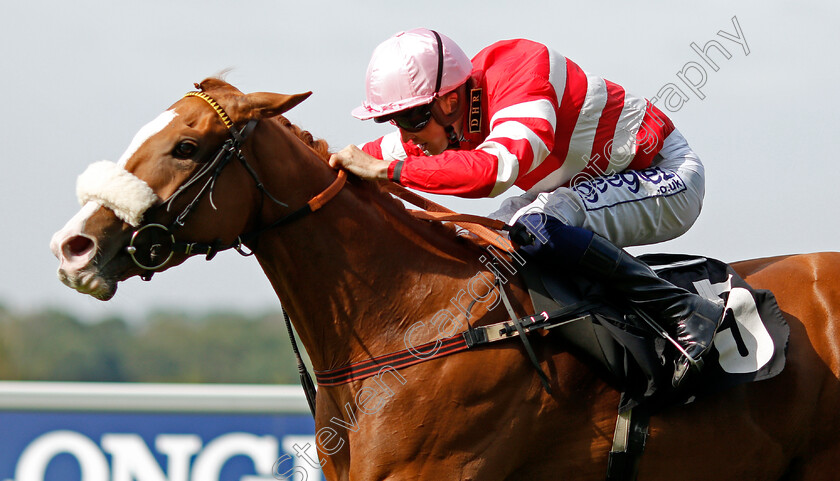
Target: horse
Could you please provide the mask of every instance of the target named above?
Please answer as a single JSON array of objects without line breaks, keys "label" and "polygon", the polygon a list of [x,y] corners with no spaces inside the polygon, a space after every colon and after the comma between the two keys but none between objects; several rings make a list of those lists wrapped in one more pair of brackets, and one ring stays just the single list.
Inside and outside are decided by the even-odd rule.
[{"label": "horse", "polygon": [[[52,238],[51,248],[60,261],[59,278],[70,287],[101,300],[111,299],[120,281],[175,267],[198,251],[210,257],[222,248],[232,247],[255,256],[292,321],[317,373],[328,371],[383,355],[430,343],[468,323],[479,326],[510,319],[495,297],[494,272],[481,245],[449,225],[417,219],[380,184],[337,172],[328,166],[329,146],[281,116],[309,94],[244,93],[219,78],[208,78],[138,133],[119,163],[121,171],[107,179],[132,177],[149,190],[137,213],[125,211],[139,202],[117,198],[129,189],[118,188],[102,198],[91,200]],[[322,470],[327,480],[438,480],[505,481],[604,478],[620,393],[605,377],[547,337],[530,336],[542,370],[548,374],[551,392],[545,391],[520,342],[500,342],[336,385],[319,385],[315,415],[316,445],[297,455]],[[820,480],[833,478],[839,453],[840,372],[840,253],[816,253],[737,262],[733,268],[755,288],[772,290],[791,329],[785,370],[770,380],[740,385],[687,405],[668,407],[651,419],[649,436],[638,474],[640,480]],[[508,275],[503,286],[515,311],[523,316],[533,307],[521,275]],[[469,318],[462,314],[472,299]],[[144,255],[150,247],[165,250]],[[225,166],[208,171],[209,164]]]}]

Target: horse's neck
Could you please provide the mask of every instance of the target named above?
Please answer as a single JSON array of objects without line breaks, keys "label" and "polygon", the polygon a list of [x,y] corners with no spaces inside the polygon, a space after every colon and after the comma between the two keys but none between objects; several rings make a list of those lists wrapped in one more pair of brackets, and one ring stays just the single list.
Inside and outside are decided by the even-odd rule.
[{"label": "horse's neck", "polygon": [[[363,186],[347,185],[337,196],[321,209],[291,224],[262,233],[254,247],[258,259],[284,306],[289,312],[316,369],[322,370],[403,348],[405,335],[414,323],[429,320],[455,296],[480,269],[479,254],[450,235],[442,235],[438,227],[410,219],[399,204],[372,189]],[[282,198],[293,210],[330,184],[336,175],[312,151],[298,142],[288,142],[289,158],[271,160],[267,152],[258,152],[264,181],[271,192],[291,192],[304,183],[315,186],[314,191],[294,200]],[[264,213],[262,222],[267,223],[284,213],[274,208],[272,213]],[[281,167],[293,161],[300,169],[291,176]],[[276,180],[286,186],[271,185]]]}]

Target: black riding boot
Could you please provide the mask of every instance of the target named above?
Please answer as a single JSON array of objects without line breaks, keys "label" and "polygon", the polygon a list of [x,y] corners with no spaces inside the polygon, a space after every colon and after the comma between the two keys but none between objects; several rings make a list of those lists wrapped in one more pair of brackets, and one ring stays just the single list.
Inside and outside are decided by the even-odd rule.
[{"label": "black riding boot", "polygon": [[677,388],[692,364],[698,369],[702,367],[701,357],[710,349],[713,337],[724,315],[724,307],[661,279],[650,267],[602,237],[596,234],[578,263],[584,275],[596,276],[622,295],[632,304],[662,325],[685,351],[689,358],[681,354],[676,362],[673,380],[673,386]]}]

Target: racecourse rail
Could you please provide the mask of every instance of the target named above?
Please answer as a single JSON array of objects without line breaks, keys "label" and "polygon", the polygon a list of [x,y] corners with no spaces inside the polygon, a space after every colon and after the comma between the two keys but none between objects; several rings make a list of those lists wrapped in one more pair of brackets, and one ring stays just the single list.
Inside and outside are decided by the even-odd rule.
[{"label": "racecourse rail", "polygon": [[16,381],[0,381],[0,410],[52,411],[161,412],[218,413],[262,413],[309,414],[309,408],[300,387],[291,385],[191,384],[141,383],[103,383]]}]

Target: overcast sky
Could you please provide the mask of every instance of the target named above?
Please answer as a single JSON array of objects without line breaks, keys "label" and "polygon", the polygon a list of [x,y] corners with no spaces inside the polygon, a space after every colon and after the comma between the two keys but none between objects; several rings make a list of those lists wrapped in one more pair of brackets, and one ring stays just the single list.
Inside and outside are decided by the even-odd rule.
[{"label": "overcast sky", "polygon": [[[175,307],[201,313],[218,308],[262,312],[280,305],[255,260],[227,252],[208,263],[198,257],[145,283],[135,278],[122,284],[115,298],[105,304],[64,287],[56,278],[57,261],[48,250],[50,237],[76,212],[75,179],[91,161],[118,158],[138,129],[172,104],[197,81],[231,67],[227,79],[243,91],[314,92],[313,96],[287,115],[291,120],[329,142],[334,149],[380,136],[385,126],[355,120],[348,112],[364,98],[364,72],[374,46],[397,31],[423,26],[439,30],[458,42],[469,56],[498,39],[524,37],[544,42],[588,70],[649,98],[673,82],[690,98],[671,117],[707,166],[707,192],[704,210],[696,225],[677,241],[631,250],[641,252],[683,252],[701,254],[728,261],[785,254],[840,249],[840,171],[837,156],[840,68],[838,60],[840,8],[836,2],[569,2],[481,0],[476,2],[308,1],[49,1],[29,0],[0,3],[0,106],[0,224],[3,234],[0,238],[0,304],[22,312],[49,306],[68,309],[91,321],[114,314],[138,317],[151,310]],[[460,211],[483,214],[493,211],[499,200],[471,201],[448,199],[443,203]],[[732,57],[712,51],[716,72],[690,48],[717,39]],[[705,84],[694,92],[678,78],[681,70],[697,83],[705,73]],[[735,16],[748,46],[744,47],[718,33],[736,35]]]}]

